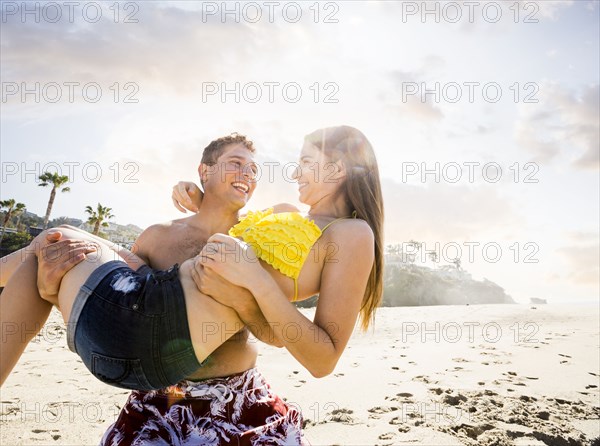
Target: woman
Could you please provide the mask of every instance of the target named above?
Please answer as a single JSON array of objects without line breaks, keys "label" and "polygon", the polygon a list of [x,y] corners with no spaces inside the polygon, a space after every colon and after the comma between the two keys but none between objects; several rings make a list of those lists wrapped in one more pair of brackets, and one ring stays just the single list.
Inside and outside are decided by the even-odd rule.
[{"label": "woman", "polygon": [[[233,309],[244,302],[229,302],[222,298],[225,307],[200,291],[210,285],[210,274],[216,274],[250,291],[281,342],[315,377],[330,374],[345,347],[360,312],[363,328],[367,327],[381,298],[382,282],[382,231],[383,207],[376,160],[370,144],[361,132],[350,127],[335,127],[316,131],[306,137],[295,178],[299,185],[300,201],[310,206],[308,218],[289,212],[274,215],[272,209],[259,213],[252,213],[229,232],[246,240],[248,244],[222,233],[212,236],[200,256],[164,272],[150,273],[132,253],[122,253],[125,262],[114,261],[105,249],[89,255],[97,261],[78,264],[63,278],[56,303],[68,324],[68,345],[81,356],[83,361],[96,377],[112,385],[138,389],[162,388],[177,382],[199,367],[212,351],[239,329],[242,323]],[[318,292],[320,296],[314,321],[309,320],[288,302],[290,298],[306,298]],[[302,244],[294,244],[295,254],[290,254],[291,239],[279,236],[286,231],[294,235],[302,234]],[[80,234],[61,229],[66,237],[83,238]],[[109,333],[105,327],[118,320]],[[296,329],[292,338],[289,327]]]}]

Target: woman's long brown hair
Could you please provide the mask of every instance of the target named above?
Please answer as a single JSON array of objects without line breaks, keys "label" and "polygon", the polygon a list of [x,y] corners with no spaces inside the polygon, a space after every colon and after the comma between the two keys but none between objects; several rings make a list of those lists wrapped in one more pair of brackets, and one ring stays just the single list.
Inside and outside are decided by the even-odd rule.
[{"label": "woman's long brown hair", "polygon": [[363,133],[353,127],[345,126],[336,126],[317,130],[306,136],[305,140],[318,148],[333,162],[341,160],[346,168],[347,174],[344,183],[339,189],[339,193],[344,194],[348,206],[360,218],[367,222],[374,234],[374,260],[363,299],[360,311],[361,328],[366,331],[374,318],[376,309],[381,302],[383,289],[383,226],[384,210],[382,193],[377,162],[372,146]]}]

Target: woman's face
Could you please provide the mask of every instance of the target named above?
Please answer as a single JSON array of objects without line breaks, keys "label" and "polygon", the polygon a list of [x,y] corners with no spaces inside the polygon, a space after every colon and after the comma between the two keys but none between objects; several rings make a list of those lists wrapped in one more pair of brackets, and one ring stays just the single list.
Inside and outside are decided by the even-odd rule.
[{"label": "woman's face", "polygon": [[340,187],[343,177],[340,173],[341,162],[334,162],[315,146],[306,141],[300,153],[299,165],[294,172],[293,179],[298,182],[299,201],[308,205],[312,205],[318,202],[324,197],[333,193]]}]

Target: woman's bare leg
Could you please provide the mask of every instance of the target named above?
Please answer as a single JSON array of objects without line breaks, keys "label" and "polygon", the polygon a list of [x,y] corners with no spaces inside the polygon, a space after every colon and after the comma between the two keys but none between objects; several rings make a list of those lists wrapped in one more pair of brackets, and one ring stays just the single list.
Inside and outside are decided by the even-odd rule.
[{"label": "woman's bare leg", "polygon": [[200,292],[192,278],[191,273],[195,259],[190,259],[183,263],[179,271],[179,276],[184,292],[191,341],[197,358],[200,363],[205,359],[216,349],[245,326],[235,310],[216,301],[212,298]]},{"label": "woman's bare leg", "polygon": [[1,331],[0,354],[0,385],[2,385],[15,365],[28,344],[42,328],[45,323],[52,308],[52,304],[42,299],[38,293],[37,284],[37,260],[35,255],[27,255],[19,264],[0,296],[0,323]]},{"label": "woman's bare leg", "polygon": [[35,257],[35,251],[28,246],[12,253],[0,259],[0,287],[5,287],[10,278],[19,267],[22,263],[23,264],[28,257]]},{"label": "woman's bare leg", "polygon": [[132,263],[122,258],[114,249],[116,245],[113,243],[96,237],[83,231],[77,230],[63,226],[58,228],[62,234],[62,238],[83,240],[95,243],[98,247],[97,251],[87,254],[85,260],[75,266],[66,273],[62,279],[58,295],[58,306],[66,323],[68,323],[73,303],[81,287],[94,271],[103,264],[112,261],[117,260],[126,261],[130,266],[134,265],[136,269],[144,263],[138,258]]},{"label": "woman's bare leg", "polygon": [[[19,331],[19,336],[5,337],[3,331],[2,348],[2,382],[8,376],[27,344],[42,327],[48,316],[52,305],[42,299],[37,291],[37,256],[26,256],[26,260],[13,274],[0,299],[2,306],[2,322],[8,322],[25,327]],[[217,348],[245,326],[234,310],[201,293],[197,288],[191,276],[191,270],[194,260],[189,260],[183,263],[179,275],[184,291],[191,338],[197,358],[201,362]],[[61,282],[57,303],[64,320],[68,323],[74,300],[79,290],[96,268],[107,262],[120,259],[114,251],[114,244],[107,243],[83,232],[77,231],[70,228],[60,227],[63,238],[89,240],[99,244],[99,249],[95,252],[88,254],[86,260],[78,264],[65,274]],[[128,252],[119,252],[135,270],[143,263],[140,259]],[[45,240],[45,232],[38,239],[41,247],[49,243]]]},{"label": "woman's bare leg", "polygon": [[49,314],[53,304],[57,304],[66,323],[68,322],[72,306],[78,291],[95,269],[105,263],[119,258],[108,243],[99,242],[87,234],[67,228],[59,228],[65,238],[92,241],[98,245],[98,251],[87,254],[86,260],[74,266],[62,279],[57,302],[48,302],[40,296],[37,286],[37,272],[38,256],[49,243],[46,239],[46,231],[39,235],[22,254],[18,253],[6,262],[6,274],[10,276],[0,297],[0,326],[1,330],[0,355],[0,384],[3,383],[18,360],[29,342],[42,328]]},{"label": "woman's bare leg", "polygon": [[[0,259],[0,287],[4,287],[12,275],[23,262],[29,257],[35,257],[42,244],[47,245],[47,241],[57,242],[56,248],[53,253],[49,255],[50,259],[60,256],[61,251],[68,252],[72,255],[79,253],[88,253],[93,250],[92,245],[97,245],[100,243],[111,243],[79,229],[65,225],[58,228],[45,231],[34,239],[31,244]],[[72,229],[77,232],[78,239],[66,239],[61,235],[65,228]],[[94,241],[89,241],[90,237]],[[116,244],[111,244],[116,247]]]}]

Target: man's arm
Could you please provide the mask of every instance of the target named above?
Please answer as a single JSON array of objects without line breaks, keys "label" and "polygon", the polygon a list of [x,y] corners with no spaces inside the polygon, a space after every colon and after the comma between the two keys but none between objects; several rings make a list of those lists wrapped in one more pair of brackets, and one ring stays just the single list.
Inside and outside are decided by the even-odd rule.
[{"label": "man's arm", "polygon": [[160,225],[152,225],[143,231],[138,237],[134,243],[131,251],[136,255],[141,258],[144,263],[151,267],[154,267],[151,260],[152,256],[152,248],[159,242],[160,234]]}]

